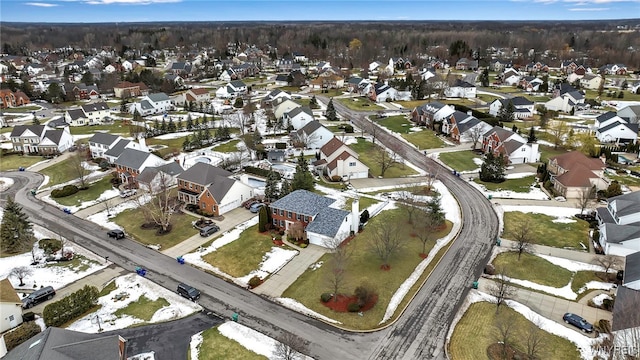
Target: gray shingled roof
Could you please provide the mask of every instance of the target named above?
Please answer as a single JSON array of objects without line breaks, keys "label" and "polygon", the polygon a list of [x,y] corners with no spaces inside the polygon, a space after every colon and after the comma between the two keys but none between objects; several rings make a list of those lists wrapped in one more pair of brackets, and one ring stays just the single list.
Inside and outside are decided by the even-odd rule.
[{"label": "gray shingled roof", "polygon": [[296,190],[271,204],[271,209],[280,209],[293,212],[299,214],[311,216],[314,216],[324,209],[335,202],[335,200],[330,198],[319,195],[306,190]]},{"label": "gray shingled roof", "polygon": [[638,191],[625,194],[621,195],[608,199],[609,203],[615,202],[616,214],[619,218],[620,217],[633,214],[640,212],[640,192],[636,192]]},{"label": "gray shingled roof", "polygon": [[64,131],[61,129],[56,129],[54,130],[47,130],[43,138],[47,138],[57,145],[60,145],[60,140]]},{"label": "gray shingled roof", "polygon": [[514,106],[518,106],[533,105],[534,103],[526,98],[521,96],[511,98],[507,99],[502,99],[498,100],[502,103],[503,106],[507,106],[510,101]]},{"label": "gray shingled roof", "polygon": [[630,130],[637,134],[638,130],[638,124],[632,124],[624,123],[620,121],[613,121],[613,122],[609,124],[606,126],[602,127],[597,130],[600,134],[614,128],[618,126],[622,126],[626,127]]},{"label": "gray shingled roof", "polygon": [[232,175],[232,173],[221,168],[209,164],[198,162],[192,166],[177,177],[177,179],[186,181],[205,186],[210,184],[217,180],[218,177],[222,177],[226,178]]},{"label": "gray shingled roof", "polygon": [[107,335],[83,333],[54,327],[49,327],[40,333],[29,339],[9,352],[3,359],[8,360],[74,360],[81,359],[108,360],[119,359],[119,335]]},{"label": "gray shingled roof", "polygon": [[335,237],[340,227],[350,213],[348,211],[326,207],[318,213],[312,222],[306,227],[306,231],[331,237]]},{"label": "gray shingled roof", "polygon": [[604,227],[606,235],[606,243],[619,243],[634,239],[640,239],[640,226],[636,225],[618,225],[614,223],[606,223]]},{"label": "gray shingled roof", "polygon": [[288,112],[286,113],[288,117],[292,118],[300,114],[300,113],[304,113],[313,118],[313,114],[311,109],[309,107],[303,106],[302,107],[298,107],[294,108]]},{"label": "gray shingled roof", "polygon": [[154,108],[152,104],[147,100],[145,99],[140,102],[140,108],[143,110],[149,110]]},{"label": "gray shingled roof", "polygon": [[474,117],[472,117],[467,120],[458,124],[457,126],[461,134],[465,132],[478,124],[482,122],[482,121]]},{"label": "gray shingled roof", "polygon": [[104,155],[107,156],[117,157],[121,155],[124,150],[126,146],[131,140],[124,139],[120,139],[116,144],[105,152]]},{"label": "gray shingled roof", "polygon": [[16,125],[12,130],[10,137],[17,137],[21,136],[24,132],[28,130],[39,136],[42,134],[45,129],[45,125]]},{"label": "gray shingled roof", "polygon": [[90,112],[96,111],[107,110],[109,109],[108,105],[105,102],[101,101],[102,102],[98,102],[84,105],[81,106],[85,113]]},{"label": "gray shingled roof", "polygon": [[230,82],[230,85],[237,89],[242,87],[246,87],[246,85],[243,81],[239,80],[234,80]]},{"label": "gray shingled roof", "polygon": [[640,327],[640,313],[637,311],[640,303],[640,290],[636,290],[623,286],[617,288],[617,290],[614,309],[613,307],[612,330],[615,331],[638,327]]},{"label": "gray shingled roof", "polygon": [[90,145],[92,143],[105,145],[109,145],[113,143],[118,137],[119,136],[107,133],[95,133],[89,140]]},{"label": "gray shingled roof", "polygon": [[220,203],[224,197],[234,184],[237,181],[227,177],[221,176],[215,176],[215,177],[211,184],[207,189],[210,192],[217,203]]},{"label": "gray shingled roof", "polygon": [[617,113],[610,111],[607,112],[596,117],[596,120],[601,123],[614,117],[617,116]]},{"label": "gray shingled roof", "polygon": [[316,131],[318,129],[322,127],[325,127],[318,121],[311,121],[297,131],[298,135],[303,133],[309,135]]},{"label": "gray shingled roof", "polygon": [[173,176],[180,175],[184,170],[177,162],[173,161],[156,167],[147,167],[139,174],[137,178],[138,182],[144,183],[148,183],[152,181],[157,174],[161,171],[168,175]]},{"label": "gray shingled roof", "polygon": [[597,213],[599,218],[601,219],[603,223],[614,223],[615,225],[615,220],[611,215],[607,207],[598,207],[596,210]]},{"label": "gray shingled roof", "polygon": [[69,116],[72,120],[75,120],[81,118],[85,118],[85,114],[83,110],[80,108],[76,109],[71,109],[67,110],[67,112]]},{"label": "gray shingled roof", "polygon": [[126,148],[114,162],[116,164],[124,167],[133,169],[138,170],[147,159],[151,156],[154,156],[150,153],[130,148]]},{"label": "gray shingled roof", "polygon": [[154,94],[149,94],[148,97],[151,101],[155,102],[166,101],[170,100],[170,98],[164,93],[152,93]]},{"label": "gray shingled roof", "polygon": [[623,284],[625,284],[640,280],[640,252],[636,252],[626,256],[625,262],[624,277]]}]

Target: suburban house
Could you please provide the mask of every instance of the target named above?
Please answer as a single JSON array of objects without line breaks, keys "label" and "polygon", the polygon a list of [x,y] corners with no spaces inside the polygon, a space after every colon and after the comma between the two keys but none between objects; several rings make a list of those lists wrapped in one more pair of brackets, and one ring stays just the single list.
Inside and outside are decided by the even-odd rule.
[{"label": "suburban house", "polygon": [[239,80],[232,80],[227,85],[223,86],[216,90],[216,97],[223,98],[227,98],[241,96],[247,93],[247,86],[243,81]]},{"label": "suburban house", "polygon": [[456,110],[454,113],[444,119],[442,126],[442,132],[448,135],[455,141],[461,143],[472,142],[476,141],[477,142],[482,140],[482,135],[489,131],[492,127],[488,124],[478,119],[474,116]]},{"label": "suburban house", "polygon": [[285,113],[286,113],[296,108],[301,107],[301,105],[297,103],[292,100],[281,98],[281,100],[278,100],[271,105],[275,106],[273,111],[276,119],[282,119]]},{"label": "suburban house", "polygon": [[471,60],[463,57],[458,60],[455,65],[456,70],[477,70],[478,66],[478,61],[476,60]]},{"label": "suburban house", "polygon": [[596,217],[599,227],[599,243],[606,254],[625,256],[640,251],[640,191],[636,191],[607,199],[607,206],[596,208]]},{"label": "suburban house", "polygon": [[379,102],[394,101],[398,99],[398,91],[386,83],[377,83],[370,88],[368,96],[371,101]]},{"label": "suburban house", "polygon": [[598,90],[600,86],[604,80],[603,79],[599,74],[595,74],[587,73],[580,80],[580,87],[584,89],[597,90]]},{"label": "suburban house", "polygon": [[105,118],[109,117],[110,113],[108,105],[103,101],[92,103],[83,105],[79,108],[74,109],[70,109],[65,112],[64,118],[66,122],[70,126],[98,125],[102,123]]},{"label": "suburban house", "polygon": [[209,90],[205,88],[192,88],[187,91],[185,95],[186,99],[186,101],[200,103],[208,103],[211,99]]},{"label": "suburban house", "polygon": [[276,228],[287,231],[296,223],[301,224],[309,243],[324,247],[331,247],[335,242],[342,243],[352,232],[356,232],[359,221],[358,204],[357,198],[352,204],[352,212],[330,207],[336,200],[305,190],[296,190],[274,202],[270,206],[273,224]]},{"label": "suburban house", "polygon": [[607,64],[599,68],[599,71],[604,73],[607,75],[626,75],[627,73],[627,67],[623,64]]},{"label": "suburban house", "polygon": [[617,111],[617,115],[622,118],[627,119],[628,119],[628,123],[633,124],[638,124],[640,121],[640,104],[636,104],[632,105],[628,105],[622,108],[621,108]]},{"label": "suburban house", "polygon": [[490,60],[489,65],[490,69],[495,72],[502,72],[507,66],[511,66],[511,63],[507,61],[497,59],[494,59]]},{"label": "suburban house", "polygon": [[162,165],[166,163],[163,159],[149,152],[131,148],[125,148],[120,155],[113,162],[116,166],[116,171],[122,182],[124,184],[130,187],[138,187],[137,178],[142,171],[147,167],[154,167]]},{"label": "suburban house", "polygon": [[352,93],[356,93],[362,95],[367,94],[370,90],[369,91],[370,84],[369,80],[364,79],[359,77],[352,77],[348,79],[347,84],[347,90]]},{"label": "suburban house", "polygon": [[129,112],[133,114],[137,111],[140,115],[145,116],[155,114],[161,114],[165,113],[173,108],[170,97],[163,93],[155,93],[144,96],[139,102],[130,104]]},{"label": "suburban house", "polygon": [[542,80],[536,77],[532,76],[523,76],[520,80],[518,84],[518,86],[527,92],[539,91],[539,87],[543,84]]},{"label": "suburban house", "polygon": [[484,134],[482,138],[482,149],[484,153],[492,152],[497,157],[502,154],[507,164],[533,163],[538,162],[540,158],[540,154],[537,143],[527,143],[527,140],[510,130],[505,129],[499,126],[495,126]]},{"label": "suburban house", "polygon": [[107,150],[103,152],[103,156],[110,164],[114,164],[117,158],[123,153],[125,149],[132,149],[141,151],[146,152],[152,151],[146,146],[144,138],[140,138],[139,143],[128,139],[123,138],[119,138],[117,142],[114,144]]},{"label": "suburban house", "polygon": [[338,89],[344,87],[344,79],[342,76],[329,72],[325,72],[309,82],[309,84],[312,89]]},{"label": "suburban house", "polygon": [[625,119],[612,112],[608,112],[597,116],[594,126],[596,130],[595,132],[596,137],[600,142],[607,143],[636,143],[638,134],[638,123],[632,124]]},{"label": "suburban house", "polygon": [[296,130],[300,129],[314,120],[312,111],[309,107],[305,106],[300,106],[294,108],[289,111],[284,113],[282,117],[282,128],[286,128],[290,125]]},{"label": "suburban house", "polygon": [[14,151],[27,153],[50,154],[57,154],[67,151],[73,144],[73,139],[67,126],[61,129],[51,129],[44,125],[17,125],[12,130],[10,136]]},{"label": "suburban house", "polygon": [[275,79],[275,85],[278,86],[287,86],[289,83],[289,78],[287,75],[283,74],[278,74]]},{"label": "suburban house", "polygon": [[511,98],[507,99],[497,99],[493,101],[490,105],[489,109],[489,113],[493,116],[498,116],[501,109],[511,103],[514,109],[514,118],[519,119],[524,119],[532,117],[535,114],[534,103],[526,98],[521,96]]},{"label": "suburban house", "polygon": [[569,113],[576,110],[582,106],[584,106],[585,98],[581,92],[574,89],[571,91],[567,91],[563,93],[559,94],[550,100],[545,103],[544,105],[548,110]]},{"label": "suburban house", "polygon": [[624,359],[633,353],[629,350],[638,349],[638,341],[640,341],[640,312],[636,310],[640,307],[640,251],[626,256],[625,260],[624,273],[622,281],[622,285],[617,288],[615,300],[615,305],[612,311],[612,319],[611,328],[613,335],[613,341],[615,348],[619,349],[614,359]]},{"label": "suburban house", "polygon": [[127,98],[148,95],[148,88],[143,82],[133,83],[127,81],[123,81],[125,82],[121,82],[114,87],[114,96],[117,98]]},{"label": "suburban house", "polygon": [[431,128],[434,128],[435,124],[442,123],[444,119],[448,117],[454,113],[455,109],[451,106],[447,105],[437,102],[430,102],[417,107],[412,110],[411,117],[412,121],[419,125],[425,125]]},{"label": "suburban house", "polygon": [[277,99],[290,99],[292,98],[290,93],[283,91],[279,89],[275,89],[270,92],[270,93],[266,95],[263,101],[265,104],[269,104],[273,103]]},{"label": "suburban house", "polygon": [[23,322],[22,313],[22,303],[20,298],[8,278],[3,278],[0,282],[0,333],[4,333],[6,331],[14,328]]},{"label": "suburban house", "polygon": [[147,167],[141,172],[137,178],[137,181],[140,189],[153,194],[158,193],[166,189],[174,187],[177,183],[177,176],[181,174],[184,170],[177,160],[159,166]]},{"label": "suburban house", "polygon": [[514,86],[518,84],[520,80],[521,76],[519,72],[513,68],[509,68],[504,70],[504,72],[500,75],[502,83],[508,85]]},{"label": "suburban house", "polygon": [[113,147],[118,141],[123,139],[119,136],[107,133],[98,132],[93,135],[89,140],[89,146],[92,158],[104,158],[104,153]]},{"label": "suburban house", "polygon": [[318,121],[314,120],[309,122],[303,127],[292,133],[292,141],[294,146],[309,149],[318,149],[322,147],[334,137],[333,132],[328,129]]},{"label": "suburban house", "polygon": [[184,78],[184,77],[188,77],[192,69],[192,66],[190,62],[173,62],[169,71],[175,75],[179,75]]},{"label": "suburban house", "polygon": [[72,360],[81,359],[104,360],[127,360],[127,340],[116,334],[94,334],[75,331],[54,327],[49,327],[27,340],[13,349],[2,358],[6,360],[38,360],[65,359]]},{"label": "suburban house", "polygon": [[547,170],[549,171],[555,191],[566,198],[576,198],[580,199],[594,189],[596,191],[605,189],[609,186],[604,176],[604,170],[606,166],[601,159],[588,157],[579,151],[573,151],[550,158],[548,162]]},{"label": "suburban house", "polygon": [[322,172],[331,179],[335,177],[345,180],[350,179],[367,178],[369,175],[369,168],[358,159],[359,155],[353,150],[336,137],[332,137],[325,145],[320,148],[320,159],[313,164],[318,170]]},{"label": "suburban house", "polygon": [[476,92],[476,86],[468,82],[458,79],[457,79],[454,84],[445,89],[445,96],[455,98],[476,98],[477,93]]},{"label": "suburban house", "polygon": [[68,84],[64,84],[62,88],[63,92],[68,96],[72,96],[76,100],[84,100],[97,99],[100,97],[100,93],[96,85],[87,85],[83,83],[76,84],[72,83]]},{"label": "suburban house", "polygon": [[214,216],[220,216],[240,206],[245,201],[252,198],[254,194],[253,188],[237,180],[231,178],[232,173],[206,163],[198,162],[177,176],[178,192],[178,199],[186,204],[191,204],[196,205],[203,211],[211,214]]},{"label": "suburban house", "polygon": [[30,103],[29,97],[24,93],[22,91],[18,91],[14,92],[9,89],[0,89],[0,108],[11,108],[28,104]]}]

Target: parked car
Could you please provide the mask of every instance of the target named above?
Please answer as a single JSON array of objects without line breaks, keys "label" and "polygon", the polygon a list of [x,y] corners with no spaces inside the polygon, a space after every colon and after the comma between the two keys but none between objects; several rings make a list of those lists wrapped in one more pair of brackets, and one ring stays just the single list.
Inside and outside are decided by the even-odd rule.
[{"label": "parked car", "polygon": [[125,233],[122,230],[118,229],[114,229],[107,232],[107,235],[111,238],[121,239],[125,237]]},{"label": "parked car", "polygon": [[22,299],[22,308],[30,308],[46,300],[51,300],[56,293],[52,286],[48,286],[37,290],[30,294],[26,297]]},{"label": "parked car", "polygon": [[568,324],[570,324],[578,328],[582,331],[587,333],[591,333],[593,330],[593,325],[588,322],[580,316],[572,313],[565,313],[563,317],[564,322]]},{"label": "parked car", "polygon": [[566,202],[566,198],[562,196],[558,196],[553,199],[559,202]]},{"label": "parked car", "polygon": [[137,190],[135,189],[125,189],[127,190],[123,190],[120,194],[120,197],[125,198],[135,195],[137,192]]},{"label": "parked car", "polygon": [[265,206],[265,204],[263,203],[255,203],[251,205],[249,209],[252,213],[257,213],[261,210],[259,209]]},{"label": "parked car", "polygon": [[246,201],[243,205],[245,209],[250,209],[250,207],[254,204],[258,203],[258,201],[254,200],[250,200]]},{"label": "parked car", "polygon": [[205,237],[209,236],[220,230],[220,229],[217,225],[213,224],[200,229],[200,236]]},{"label": "parked car", "polygon": [[200,291],[193,287],[189,285],[182,283],[180,283],[177,288],[177,293],[184,297],[193,301],[199,299],[200,295]]}]

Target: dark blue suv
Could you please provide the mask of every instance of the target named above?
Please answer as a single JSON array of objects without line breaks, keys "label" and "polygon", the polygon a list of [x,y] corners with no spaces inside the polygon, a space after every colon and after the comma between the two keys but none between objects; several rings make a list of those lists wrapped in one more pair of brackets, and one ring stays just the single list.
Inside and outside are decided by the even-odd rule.
[{"label": "dark blue suv", "polygon": [[580,316],[572,313],[565,313],[563,317],[564,322],[572,325],[577,327],[578,328],[582,331],[587,333],[591,333],[593,330],[593,325],[588,322]]}]

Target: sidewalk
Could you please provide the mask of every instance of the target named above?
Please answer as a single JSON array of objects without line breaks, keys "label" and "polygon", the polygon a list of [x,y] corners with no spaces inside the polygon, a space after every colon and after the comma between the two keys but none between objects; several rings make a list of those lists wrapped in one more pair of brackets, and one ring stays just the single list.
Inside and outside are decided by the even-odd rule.
[{"label": "sidewalk", "polygon": [[[207,237],[203,237],[197,234],[189,238],[170,248],[160,251],[165,255],[175,258],[193,251],[214,238],[234,228],[239,224],[244,222],[258,215],[259,214],[252,213],[243,207],[239,207],[223,215],[224,217],[224,221],[215,221],[216,225],[220,226],[220,230],[211,236]],[[194,221],[199,218],[194,217]]]},{"label": "sidewalk", "polygon": [[[89,275],[70,284],[62,288],[57,290],[53,301],[59,300],[81,289],[86,285],[95,286],[101,291],[107,283],[113,279],[122,275],[129,273],[130,272],[111,263],[108,267]],[[28,310],[41,315],[44,308],[52,301],[47,301],[36,306]]]},{"label": "sidewalk", "polygon": [[315,245],[310,244],[308,247],[303,249],[289,243],[287,245],[298,249],[299,253],[293,259],[277,272],[273,274],[262,284],[258,287],[252,290],[254,293],[273,298],[281,296],[283,292],[295,282],[310,266],[318,261],[327,251],[325,248]]},{"label": "sidewalk", "polygon": [[35,164],[27,169],[29,171],[35,172],[39,172],[44,169],[54,165],[63,161],[70,157],[71,155],[76,153],[66,151],[68,152],[66,152],[52,159]]},{"label": "sidewalk", "polygon": [[[516,292],[512,299],[528,307],[538,314],[556,322],[563,324],[567,327],[579,332],[578,329],[563,322],[562,318],[565,313],[570,312],[578,315],[584,318],[589,322],[593,324],[602,319],[612,321],[612,313],[608,311],[591,307],[581,302],[575,302],[559,298],[541,293],[520,288],[516,288]],[[479,278],[479,290],[486,293],[490,293],[489,288],[493,281],[485,278]],[[594,334],[586,336],[594,337]]]},{"label": "sidewalk", "polygon": [[348,182],[357,190],[378,187],[400,187],[404,185],[421,183],[428,181],[428,178],[423,176],[417,176],[415,177],[393,178],[381,178],[383,179],[375,178],[352,179]]},{"label": "sidewalk", "polygon": [[[579,251],[566,249],[547,246],[541,245],[531,244],[531,252],[538,254],[552,256],[566,259],[585,263],[592,264],[593,260],[596,255],[593,253]],[[514,241],[501,238],[501,247],[503,247],[511,249],[517,243]]]}]

